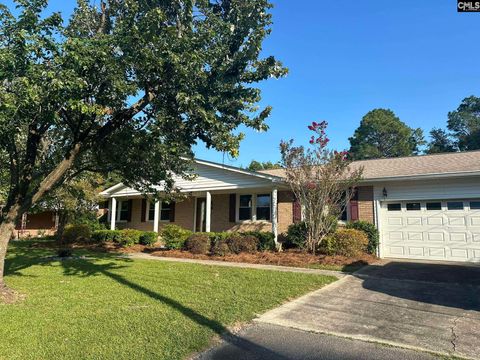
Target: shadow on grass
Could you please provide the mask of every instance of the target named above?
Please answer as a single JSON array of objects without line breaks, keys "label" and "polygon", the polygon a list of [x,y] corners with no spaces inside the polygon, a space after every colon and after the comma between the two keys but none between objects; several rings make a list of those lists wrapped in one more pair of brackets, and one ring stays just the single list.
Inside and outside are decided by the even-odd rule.
[{"label": "shadow on grass", "polygon": [[[203,315],[173,299],[135,283],[112,271],[127,267],[126,265],[119,265],[118,261],[100,264],[94,263],[94,260],[88,259],[73,259],[75,260],[61,261],[66,276],[88,276],[103,275],[135,291],[145,295],[157,301],[167,305],[203,327],[208,328],[221,337],[221,339],[238,347],[247,352],[252,352],[256,354],[260,354],[282,360],[287,358],[269,349],[254,343],[230,332],[224,325],[217,321],[209,318]],[[133,261],[130,259],[121,259],[125,261]]]}]

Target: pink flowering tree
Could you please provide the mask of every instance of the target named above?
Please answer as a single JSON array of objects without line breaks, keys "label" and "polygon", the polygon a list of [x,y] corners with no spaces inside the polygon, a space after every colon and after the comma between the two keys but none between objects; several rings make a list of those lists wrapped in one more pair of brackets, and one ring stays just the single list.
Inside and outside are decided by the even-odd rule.
[{"label": "pink flowering tree", "polygon": [[328,149],[329,139],[326,134],[327,122],[323,121],[319,123],[313,122],[307,127],[313,133],[309,140],[310,147],[294,146],[293,141],[282,141],[280,145],[282,161],[282,165],[286,172],[286,180],[290,186],[295,196],[300,202],[302,209],[302,217],[306,224],[307,228],[306,249],[313,253],[318,249],[325,237],[335,229],[339,218],[353,195],[355,186],[362,177],[363,168],[352,168],[346,151],[337,151]]}]

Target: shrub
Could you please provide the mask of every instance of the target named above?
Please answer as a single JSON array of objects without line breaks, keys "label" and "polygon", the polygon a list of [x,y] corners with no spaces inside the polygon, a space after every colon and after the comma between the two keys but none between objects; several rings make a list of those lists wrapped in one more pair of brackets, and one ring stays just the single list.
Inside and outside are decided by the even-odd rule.
[{"label": "shrub", "polygon": [[362,231],[354,229],[338,229],[335,233],[326,237],[320,246],[320,251],[328,255],[340,255],[350,257],[355,257],[366,251],[368,243],[368,236]]},{"label": "shrub", "polygon": [[191,235],[190,235],[186,241],[185,244],[185,249],[190,252],[194,254],[205,254],[210,251],[210,238],[208,233],[195,233]]},{"label": "shrub", "polygon": [[377,249],[379,245],[379,232],[375,225],[371,223],[364,221],[356,221],[347,223],[346,228],[360,230],[364,232],[367,236],[369,241],[368,240],[367,252],[371,254],[376,254]]},{"label": "shrub", "polygon": [[67,243],[86,242],[90,240],[92,233],[90,227],[87,225],[69,225],[71,226],[67,226],[63,234],[62,241],[65,243]]},{"label": "shrub", "polygon": [[156,232],[150,231],[144,231],[140,236],[139,243],[143,245],[150,246],[154,245],[157,241],[158,239],[158,235]]},{"label": "shrub", "polygon": [[115,236],[114,241],[123,247],[129,247],[139,243],[140,241],[140,237],[142,234],[142,232],[138,230],[132,229],[125,229],[119,231],[117,236]]},{"label": "shrub", "polygon": [[242,252],[253,253],[257,251],[258,243],[257,238],[251,235],[244,235],[237,233],[233,233],[227,238],[226,242],[230,250],[234,253],[238,254]]},{"label": "shrub", "polygon": [[306,222],[299,222],[292,224],[288,227],[286,239],[283,244],[284,248],[288,249],[289,248],[298,248],[302,249],[306,247],[307,230],[308,230]]},{"label": "shrub", "polygon": [[92,242],[99,243],[110,242],[114,242],[115,240],[118,236],[121,231],[122,230],[97,230],[92,233],[92,237],[91,238]]},{"label": "shrub", "polygon": [[212,254],[218,256],[223,256],[227,255],[231,253],[230,249],[228,245],[224,240],[219,240],[221,241],[217,241],[212,247]]},{"label": "shrub", "polygon": [[243,235],[250,235],[255,237],[258,241],[258,250],[262,251],[269,250],[276,250],[276,246],[274,238],[274,234],[272,232],[260,231],[250,231],[248,232],[244,232]]},{"label": "shrub", "polygon": [[208,234],[210,239],[211,244],[212,248],[218,242],[225,242],[225,241],[231,234],[231,232],[212,232],[208,233],[205,234]]},{"label": "shrub", "polygon": [[188,238],[192,233],[192,232],[181,227],[176,225],[167,225],[162,228],[161,233],[162,240],[164,241],[167,249],[180,249],[184,247],[185,243]]}]

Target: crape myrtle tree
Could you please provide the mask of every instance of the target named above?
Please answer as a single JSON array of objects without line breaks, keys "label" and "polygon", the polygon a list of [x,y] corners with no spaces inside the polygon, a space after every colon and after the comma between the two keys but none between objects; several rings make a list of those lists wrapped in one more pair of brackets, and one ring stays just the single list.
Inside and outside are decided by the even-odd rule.
[{"label": "crape myrtle tree", "polygon": [[[260,57],[262,41],[269,34],[271,22],[270,3],[266,0],[104,0],[97,7],[87,0],[79,0],[70,20],[65,25],[59,13],[44,16],[47,0],[15,0],[18,8],[14,13],[4,5],[0,5],[0,151],[1,167],[9,170],[8,191],[0,222],[0,271],[2,275],[5,255],[17,218],[64,181],[85,171],[118,173],[125,184],[133,186],[146,193],[152,191],[152,185],[164,181],[167,189],[172,189],[171,173],[187,174],[191,167],[192,147],[198,140],[210,147],[236,155],[241,135],[233,132],[240,125],[263,131],[271,108],[257,108],[261,92],[254,84],[271,77],[282,77],[287,70],[272,57]],[[0,283],[5,298],[9,293],[0,274]]]},{"label": "crape myrtle tree", "polygon": [[319,123],[313,122],[307,128],[314,133],[309,140],[310,147],[294,146],[292,141],[282,141],[280,145],[282,165],[286,173],[286,180],[290,186],[292,191],[302,207],[304,220],[307,226],[307,235],[306,244],[307,250],[314,253],[321,244],[324,238],[336,227],[336,223],[353,195],[355,186],[362,177],[363,168],[352,168],[346,151],[332,151],[327,148],[329,140],[325,132],[328,123],[323,121]]}]

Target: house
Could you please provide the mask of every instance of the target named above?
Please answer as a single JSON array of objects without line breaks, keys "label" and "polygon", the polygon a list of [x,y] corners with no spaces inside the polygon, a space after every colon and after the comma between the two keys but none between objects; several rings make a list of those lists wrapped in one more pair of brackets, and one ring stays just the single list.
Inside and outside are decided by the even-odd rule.
[{"label": "house", "polygon": [[[380,232],[379,257],[470,262],[480,262],[480,151],[359,161],[352,163],[352,167],[364,167],[363,177],[345,215],[345,220],[364,220],[375,224]],[[195,160],[194,170],[198,177],[191,182],[177,177],[176,185],[185,196],[185,200],[174,203],[161,202],[149,203],[137,190],[118,184],[101,193],[109,202],[109,219],[111,228],[132,228],[157,231],[165,224],[176,224],[194,231],[244,231],[251,230],[272,231],[276,238],[287,230],[289,225],[301,219],[301,209],[283,179],[284,169],[268,170],[254,173],[238,168],[202,160]]]},{"label": "house", "polygon": [[47,210],[34,213],[24,213],[16,225],[15,231],[15,235],[17,239],[28,237],[32,237],[48,235],[53,235],[57,229],[58,223],[58,215],[53,211]]}]

